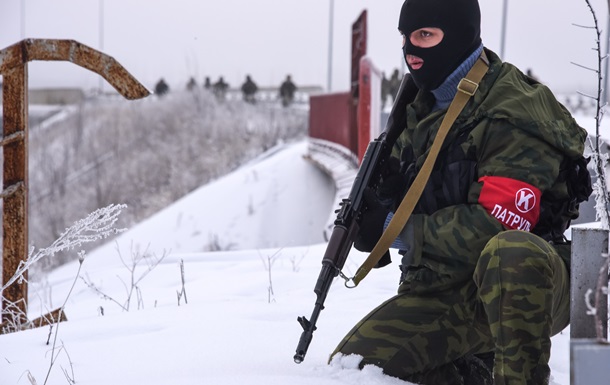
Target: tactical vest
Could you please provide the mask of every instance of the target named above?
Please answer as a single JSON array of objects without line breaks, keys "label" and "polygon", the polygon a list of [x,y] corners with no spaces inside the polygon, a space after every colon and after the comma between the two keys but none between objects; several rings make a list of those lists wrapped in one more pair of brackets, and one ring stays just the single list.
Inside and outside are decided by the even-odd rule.
[{"label": "tactical vest", "polygon": [[[472,127],[461,131],[454,140],[440,152],[433,170],[422,195],[414,210],[414,214],[423,214],[430,215],[443,208],[454,205],[466,203],[470,186],[477,178],[477,168],[476,153],[465,154],[461,146],[467,139]],[[407,177],[407,184],[409,187],[417,175],[416,160],[410,147],[405,147],[402,151],[400,160],[401,170]]]},{"label": "tactical vest", "polygon": [[[450,206],[467,203],[470,185],[478,179],[477,158],[472,146],[469,153],[465,153],[461,146],[468,138],[473,126],[462,130],[452,142],[439,154],[433,171],[427,183],[421,198],[415,208],[414,213],[430,215],[439,210]],[[541,199],[541,209],[538,224],[532,229],[533,233],[552,243],[559,244],[567,243],[563,233],[570,225],[570,221],[578,217],[579,204],[588,199],[592,191],[590,175],[587,168],[588,158],[570,159],[566,157],[562,163],[558,177],[551,189],[544,192]],[[416,160],[410,147],[406,147],[402,150],[400,162],[400,169],[407,177],[407,186],[411,185],[417,174]],[[567,187],[567,198],[565,191]]]}]

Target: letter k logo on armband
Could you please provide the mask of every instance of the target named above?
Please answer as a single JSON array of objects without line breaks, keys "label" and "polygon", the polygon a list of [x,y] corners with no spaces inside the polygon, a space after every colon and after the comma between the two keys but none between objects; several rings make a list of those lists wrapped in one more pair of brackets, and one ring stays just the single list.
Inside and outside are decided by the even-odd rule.
[{"label": "letter k logo on armband", "polygon": [[530,211],[536,207],[537,202],[535,193],[529,188],[521,188],[517,193],[515,199],[515,205],[518,211],[524,214]]},{"label": "letter k logo on armband", "polygon": [[527,183],[514,179],[504,177],[492,176],[483,176],[478,181],[483,183],[483,187],[479,197],[479,204],[485,208],[487,212],[501,222],[505,228],[510,229],[529,231],[535,226],[538,221],[540,212],[540,201],[541,193],[539,189]]}]

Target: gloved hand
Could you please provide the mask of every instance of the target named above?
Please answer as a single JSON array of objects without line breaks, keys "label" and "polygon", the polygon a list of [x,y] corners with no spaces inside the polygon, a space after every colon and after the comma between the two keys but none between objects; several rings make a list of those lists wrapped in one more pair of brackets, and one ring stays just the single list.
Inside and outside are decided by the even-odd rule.
[{"label": "gloved hand", "polygon": [[385,177],[378,189],[378,195],[381,203],[387,207],[391,208],[394,212],[398,208],[405,194],[407,182],[406,176],[402,174],[396,174]]},{"label": "gloved hand", "polygon": [[407,176],[400,172],[400,165],[398,159],[390,157],[386,168],[387,170],[377,191],[381,203],[395,211],[402,200],[402,199],[406,191],[407,183]]},{"label": "gloved hand", "polygon": [[383,233],[385,221],[390,211],[386,206],[382,204],[374,191],[370,188],[366,188],[363,194],[363,198],[367,208],[362,215],[360,226],[354,245],[357,250],[370,253]]}]

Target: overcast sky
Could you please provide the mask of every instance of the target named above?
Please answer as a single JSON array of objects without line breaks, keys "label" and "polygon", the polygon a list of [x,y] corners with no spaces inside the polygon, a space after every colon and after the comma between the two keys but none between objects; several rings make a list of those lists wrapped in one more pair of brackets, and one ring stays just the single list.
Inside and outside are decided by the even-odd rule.
[{"label": "overcast sky", "polygon": [[[327,85],[330,0],[13,0],[1,0],[0,5],[0,48],[4,48],[26,37],[73,39],[111,55],[150,89],[162,75],[172,87],[183,87],[191,75],[200,83],[208,75],[213,82],[221,75],[233,86],[239,86],[249,73],[260,86],[277,86],[289,72],[298,85]],[[590,91],[596,84],[596,75],[571,63],[595,66],[595,33],[572,24],[594,25],[585,0],[508,0],[508,18],[504,58],[524,69],[529,68],[556,92]],[[403,0],[334,0],[332,91],[344,91],[348,89],[350,70],[351,25],[365,8],[368,12],[368,54],[379,69],[389,74],[395,68],[404,68],[401,53],[401,38],[397,31],[398,17]],[[29,66],[30,87],[65,86],[97,87],[100,83],[98,77],[85,70],[68,63],[36,63]],[[480,0],[482,12],[482,38],[486,46],[500,54],[503,0]],[[607,18],[607,0],[590,0],[604,29]]]}]

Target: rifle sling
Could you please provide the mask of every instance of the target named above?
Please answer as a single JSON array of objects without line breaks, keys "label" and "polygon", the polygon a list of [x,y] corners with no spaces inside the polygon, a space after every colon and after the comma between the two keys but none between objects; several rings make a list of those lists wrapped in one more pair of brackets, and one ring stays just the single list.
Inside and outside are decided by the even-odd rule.
[{"label": "rifle sling", "polygon": [[448,109],[424,163],[381,237],[367,258],[359,268],[352,280],[354,285],[348,287],[355,287],[360,283],[386,252],[405,226],[415,206],[419,200],[432,171],[434,165],[443,143],[451,127],[471,97],[477,91],[479,83],[487,71],[489,63],[484,51],[480,56],[466,76],[458,84],[458,90]]}]

